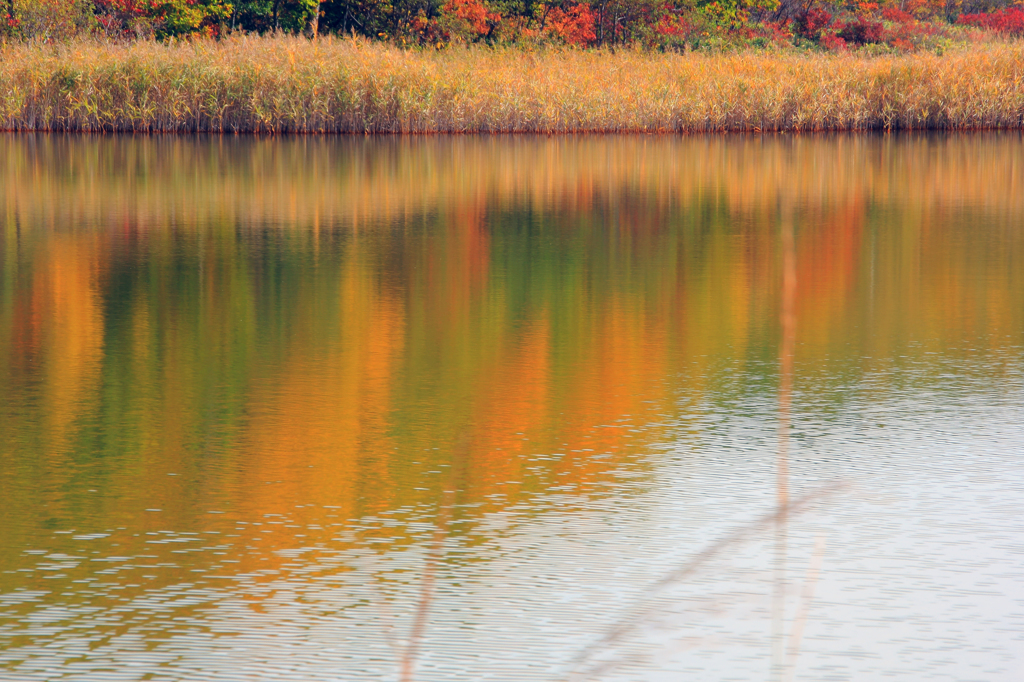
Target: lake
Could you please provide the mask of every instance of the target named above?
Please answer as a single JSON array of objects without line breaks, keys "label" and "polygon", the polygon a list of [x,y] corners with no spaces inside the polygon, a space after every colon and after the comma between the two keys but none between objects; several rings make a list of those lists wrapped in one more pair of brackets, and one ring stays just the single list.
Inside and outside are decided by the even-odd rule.
[{"label": "lake", "polygon": [[1018,132],[961,135],[421,137],[0,136],[0,676],[5,680],[302,680],[876,680],[1017,681],[1024,677],[1024,138]]}]

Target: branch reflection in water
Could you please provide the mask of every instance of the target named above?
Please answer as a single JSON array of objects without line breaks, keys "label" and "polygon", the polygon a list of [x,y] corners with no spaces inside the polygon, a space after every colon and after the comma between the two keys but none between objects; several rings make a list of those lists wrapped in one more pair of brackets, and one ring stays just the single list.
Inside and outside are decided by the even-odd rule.
[{"label": "branch reflection in water", "polygon": [[[612,655],[629,664],[607,675],[724,666],[736,676],[783,678],[833,665],[818,633],[841,620],[851,640],[899,664],[902,649],[864,624],[889,607],[932,628],[945,620],[914,611],[924,585],[961,585],[924,551],[899,554],[939,527],[933,547],[970,547],[978,576],[1004,565],[1001,501],[1015,471],[993,444],[1013,431],[1024,334],[1024,202],[1020,135],[971,136],[675,137],[328,139],[0,136],[0,192],[6,210],[0,240],[0,464],[4,474],[0,510],[0,673],[35,681],[70,659],[84,676],[113,668],[182,677],[208,669],[264,678],[441,679],[462,673],[545,680],[637,606],[651,585],[763,515],[782,514],[787,522],[730,547],[665,589],[648,621],[577,667],[576,676]],[[792,506],[827,481],[858,480],[870,466],[890,500],[928,500],[913,484],[952,494],[973,465],[963,451],[984,453],[984,471],[1006,473],[961,489],[961,517],[989,531],[981,535],[933,522],[934,507],[907,507],[896,531],[839,495],[820,514],[832,547],[871,565],[884,538],[895,538],[901,570],[859,583],[862,597],[906,575],[927,575],[891,600],[840,603],[833,590],[843,571],[815,543],[819,514],[793,519]],[[922,460],[914,437],[953,428]],[[850,677],[871,678],[874,662],[847,655]],[[957,609],[1001,609],[980,590]],[[796,604],[786,574],[806,577]],[[689,657],[665,653],[689,635]],[[406,641],[386,644],[388,622]]]}]

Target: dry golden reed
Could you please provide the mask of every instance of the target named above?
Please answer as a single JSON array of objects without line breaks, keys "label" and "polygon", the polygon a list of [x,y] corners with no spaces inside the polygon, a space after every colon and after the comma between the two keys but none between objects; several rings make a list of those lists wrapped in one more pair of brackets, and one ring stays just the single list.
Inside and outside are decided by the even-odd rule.
[{"label": "dry golden reed", "polygon": [[289,37],[243,37],[218,42],[42,45],[10,44],[0,49],[0,125],[7,130],[301,133],[654,132],[1021,128],[1024,121],[1024,44],[995,44],[939,55],[927,53],[869,57],[855,55],[754,52],[731,54],[674,54],[565,50],[465,49],[414,51],[352,39],[307,40]]}]

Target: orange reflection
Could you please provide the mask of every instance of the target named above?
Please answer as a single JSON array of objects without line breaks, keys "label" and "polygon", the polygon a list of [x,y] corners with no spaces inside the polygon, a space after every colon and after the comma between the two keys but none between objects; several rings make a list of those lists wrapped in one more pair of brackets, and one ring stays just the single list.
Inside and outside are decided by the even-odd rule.
[{"label": "orange reflection", "polygon": [[[0,379],[9,390],[0,414],[0,463],[13,474],[0,484],[13,503],[1,510],[12,548],[55,527],[133,527],[119,551],[165,556],[151,534],[186,527],[230,538],[236,570],[283,569],[291,560],[273,550],[345,546],[373,539],[377,549],[423,540],[405,525],[377,523],[381,518],[430,514],[450,479],[463,513],[477,516],[551,493],[582,499],[626,466],[642,474],[653,460],[649,450],[667,431],[650,426],[687,416],[680,406],[722,399],[728,379],[750,378],[754,390],[778,353],[781,269],[777,206],[792,205],[796,276],[794,390],[826,390],[828,380],[801,386],[801,374],[828,377],[836,362],[857,372],[898,355],[977,348],[979,339],[1000,351],[1024,339],[1024,273],[1013,266],[1024,254],[1024,190],[1015,174],[1021,141],[985,136],[968,143],[960,138],[626,138],[264,142],[65,139],[29,146],[5,137],[1,191],[8,202],[0,286]],[[69,482],[65,492],[29,495],[37,479]],[[203,571],[208,554],[167,556]],[[59,172],[64,156],[80,173]]]},{"label": "orange reflection", "polygon": [[27,352],[40,367],[42,385],[39,396],[45,401],[42,410],[43,455],[60,459],[71,450],[75,424],[85,413],[93,408],[99,380],[103,350],[102,310],[99,277],[103,258],[99,240],[94,234],[76,238],[69,235],[54,235],[46,250],[38,253],[32,266],[27,342],[35,348]]}]

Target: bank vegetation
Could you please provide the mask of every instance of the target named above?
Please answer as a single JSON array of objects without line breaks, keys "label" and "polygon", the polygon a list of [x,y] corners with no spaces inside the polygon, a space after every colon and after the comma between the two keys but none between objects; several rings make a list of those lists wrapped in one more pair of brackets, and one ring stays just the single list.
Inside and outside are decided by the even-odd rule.
[{"label": "bank vegetation", "polygon": [[9,131],[277,133],[505,133],[772,131],[1020,128],[1024,122],[1024,45],[997,42],[941,55],[924,52],[868,56],[854,53],[744,51],[733,53],[671,52],[469,47],[440,50],[411,49],[353,38],[308,39],[281,35],[163,43],[149,40],[121,43],[9,43],[0,49],[0,127]]}]

